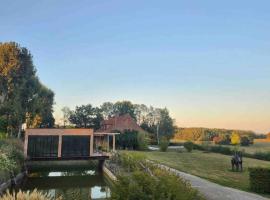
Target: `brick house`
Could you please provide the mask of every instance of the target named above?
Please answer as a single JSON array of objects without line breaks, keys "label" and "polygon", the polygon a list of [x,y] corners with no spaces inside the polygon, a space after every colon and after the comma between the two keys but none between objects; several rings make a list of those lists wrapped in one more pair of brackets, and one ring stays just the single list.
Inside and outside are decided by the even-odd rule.
[{"label": "brick house", "polygon": [[117,131],[122,133],[126,130],[131,130],[135,131],[142,132],[146,133],[146,131],[141,128],[136,122],[129,114],[124,114],[126,115],[119,115],[115,116],[101,122],[101,128],[96,132],[112,132]]}]

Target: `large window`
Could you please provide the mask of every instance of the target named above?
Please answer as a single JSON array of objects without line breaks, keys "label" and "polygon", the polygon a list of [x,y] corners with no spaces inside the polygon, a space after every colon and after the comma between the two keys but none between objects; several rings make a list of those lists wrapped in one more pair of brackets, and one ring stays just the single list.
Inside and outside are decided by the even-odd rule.
[{"label": "large window", "polygon": [[74,158],[89,157],[90,155],[90,136],[63,136],[62,141],[62,157],[65,158]]},{"label": "large window", "polygon": [[28,139],[28,156],[31,158],[57,158],[58,154],[58,143],[59,137],[57,136],[29,136]]}]

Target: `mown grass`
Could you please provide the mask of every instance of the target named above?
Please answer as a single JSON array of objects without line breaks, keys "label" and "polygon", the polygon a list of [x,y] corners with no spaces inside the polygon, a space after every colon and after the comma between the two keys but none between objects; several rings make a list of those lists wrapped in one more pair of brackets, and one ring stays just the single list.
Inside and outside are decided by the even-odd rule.
[{"label": "mown grass", "polygon": [[141,152],[141,154],[145,154],[148,159],[159,162],[168,166],[190,174],[192,174],[222,185],[243,190],[249,191],[249,177],[248,168],[260,166],[261,167],[270,167],[270,162],[266,161],[257,160],[257,159],[244,158],[244,172],[232,172],[230,162],[232,157],[224,155],[213,153],[204,153],[200,151],[194,151],[190,153],[185,152],[181,153],[177,152]]}]

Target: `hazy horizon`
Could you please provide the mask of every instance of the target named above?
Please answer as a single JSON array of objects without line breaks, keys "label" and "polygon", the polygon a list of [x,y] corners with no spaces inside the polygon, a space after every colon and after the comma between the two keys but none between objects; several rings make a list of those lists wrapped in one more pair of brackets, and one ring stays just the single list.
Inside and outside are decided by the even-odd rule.
[{"label": "hazy horizon", "polygon": [[28,1],[5,1],[1,2],[0,23],[0,42],[14,41],[27,48],[31,51],[38,75],[43,83],[55,92],[55,116],[58,121],[61,117],[61,108],[66,105],[72,109],[77,105],[90,103],[96,106],[108,101],[114,101],[128,100],[138,104],[151,105],[155,107],[167,107],[175,120],[177,125],[181,127],[200,127],[251,130],[261,133],[270,132],[270,62],[269,58],[270,48],[269,40],[270,30],[270,15],[269,10],[270,2],[265,0],[260,2],[240,0],[236,2],[231,0],[225,2],[208,0],[204,1],[145,1],[139,0],[135,2],[120,0],[110,1],[106,0],[92,1],[55,1],[51,0],[40,2],[32,0]]}]

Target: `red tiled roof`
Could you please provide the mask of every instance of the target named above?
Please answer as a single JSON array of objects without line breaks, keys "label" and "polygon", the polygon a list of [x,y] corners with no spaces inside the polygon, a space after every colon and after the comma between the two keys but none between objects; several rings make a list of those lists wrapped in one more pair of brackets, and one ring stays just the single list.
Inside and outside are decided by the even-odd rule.
[{"label": "red tiled roof", "polygon": [[145,132],[136,122],[129,114],[124,114],[126,115],[116,116],[112,117],[107,120],[102,121],[101,124],[101,128],[96,132],[109,132],[118,131],[123,132],[126,130],[135,130],[141,132]]}]

